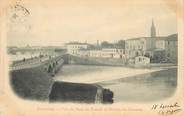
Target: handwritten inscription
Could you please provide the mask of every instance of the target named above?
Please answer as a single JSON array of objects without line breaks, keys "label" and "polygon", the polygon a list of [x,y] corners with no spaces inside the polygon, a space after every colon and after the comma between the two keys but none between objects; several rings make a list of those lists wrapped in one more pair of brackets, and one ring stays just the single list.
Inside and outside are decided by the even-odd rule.
[{"label": "handwritten inscription", "polygon": [[180,112],[182,110],[178,103],[176,102],[172,104],[154,104],[151,109],[154,110],[158,111],[158,114],[163,115],[170,115]]},{"label": "handwritten inscription", "polygon": [[30,11],[25,7],[19,3],[17,2],[15,5],[11,6],[12,12],[11,16],[12,14],[11,19],[13,21],[21,21],[22,18],[25,18],[30,15]]},{"label": "handwritten inscription", "polygon": [[15,12],[12,17],[13,18],[15,19],[20,17],[27,16],[30,14],[29,10],[22,6],[23,5],[16,4],[14,7]]},{"label": "handwritten inscription", "polygon": [[26,16],[30,14],[29,10],[23,6],[19,4],[17,4],[14,6],[15,10],[20,11],[22,11],[24,16]]}]

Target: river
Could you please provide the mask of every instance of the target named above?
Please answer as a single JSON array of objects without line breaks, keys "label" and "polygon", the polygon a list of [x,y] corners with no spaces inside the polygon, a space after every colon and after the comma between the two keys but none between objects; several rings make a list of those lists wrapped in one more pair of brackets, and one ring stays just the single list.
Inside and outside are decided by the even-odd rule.
[{"label": "river", "polygon": [[135,69],[123,67],[115,67],[103,66],[83,65],[64,65],[63,67],[54,78],[55,81],[64,81],[68,82],[85,83],[93,83],[101,85],[102,87],[110,89],[114,94],[114,102],[148,102],[160,100],[167,98],[168,98],[173,95],[176,89],[177,85],[177,68],[153,69]]}]

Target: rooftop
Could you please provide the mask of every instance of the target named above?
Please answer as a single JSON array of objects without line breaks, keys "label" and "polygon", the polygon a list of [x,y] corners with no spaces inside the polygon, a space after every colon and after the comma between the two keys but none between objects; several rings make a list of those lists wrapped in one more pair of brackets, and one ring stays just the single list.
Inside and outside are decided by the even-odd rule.
[{"label": "rooftop", "polygon": [[157,39],[158,40],[173,40],[173,41],[177,39],[177,34],[173,34],[168,36],[163,36],[149,37],[140,37],[127,39],[126,41],[137,40],[144,38],[148,39],[153,38]]},{"label": "rooftop", "polygon": [[169,35],[166,39],[166,41],[177,41],[178,37],[178,34],[171,34],[173,35]]},{"label": "rooftop", "polygon": [[75,42],[68,42],[70,43],[66,43],[66,45],[90,45],[87,43]]}]

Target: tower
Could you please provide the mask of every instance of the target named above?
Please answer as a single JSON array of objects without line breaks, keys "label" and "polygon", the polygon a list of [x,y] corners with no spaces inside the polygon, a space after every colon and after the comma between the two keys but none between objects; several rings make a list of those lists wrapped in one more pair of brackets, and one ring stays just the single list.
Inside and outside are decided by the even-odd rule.
[{"label": "tower", "polygon": [[152,20],[151,31],[150,35],[151,33],[151,37],[156,37],[156,29],[154,24],[154,20]]}]

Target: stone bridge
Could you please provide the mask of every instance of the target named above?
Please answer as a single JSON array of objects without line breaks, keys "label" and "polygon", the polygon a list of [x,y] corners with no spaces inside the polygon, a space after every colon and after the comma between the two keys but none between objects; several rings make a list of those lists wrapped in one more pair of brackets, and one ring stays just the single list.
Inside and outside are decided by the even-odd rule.
[{"label": "stone bridge", "polygon": [[70,59],[70,55],[64,54],[66,55],[59,55],[55,57],[44,57],[38,58],[26,59],[19,61],[13,62],[11,66],[10,67],[10,73],[12,89],[14,90],[16,94],[23,98],[30,99],[45,100],[49,100],[49,102],[72,102],[77,103],[75,102],[84,103],[113,103],[113,92],[100,86],[96,84],[71,83],[67,82],[63,82],[55,81],[51,78],[50,77],[55,75],[63,65],[69,63]]},{"label": "stone bridge", "polygon": [[59,55],[54,57],[50,56],[40,57],[35,58],[25,59],[18,61],[13,62],[10,66],[10,70],[19,70],[28,68],[32,68],[42,66],[44,69],[46,71],[52,75],[54,76],[57,71],[65,64],[67,63],[67,59],[65,55]]}]

